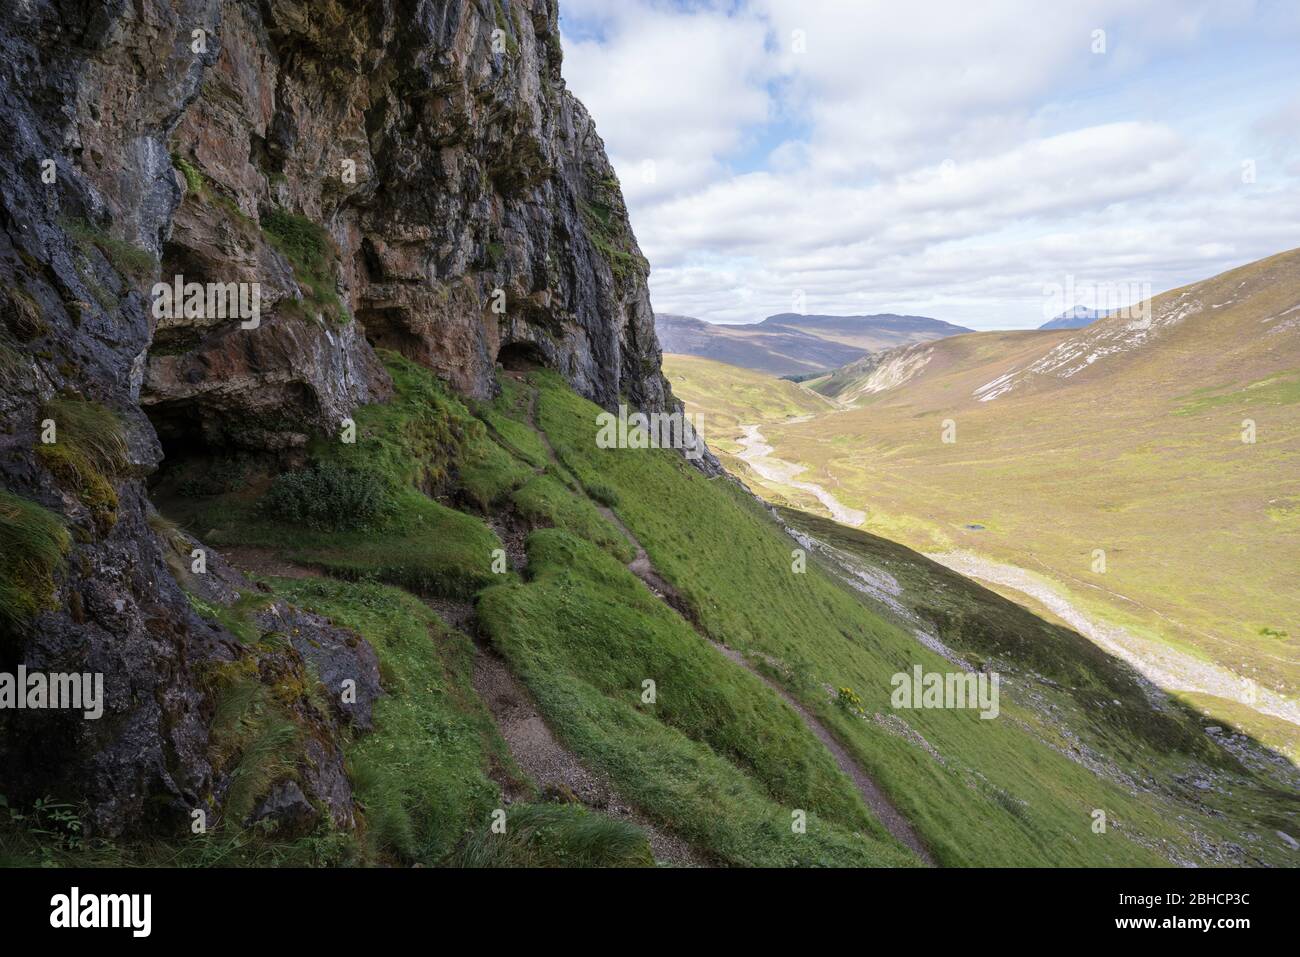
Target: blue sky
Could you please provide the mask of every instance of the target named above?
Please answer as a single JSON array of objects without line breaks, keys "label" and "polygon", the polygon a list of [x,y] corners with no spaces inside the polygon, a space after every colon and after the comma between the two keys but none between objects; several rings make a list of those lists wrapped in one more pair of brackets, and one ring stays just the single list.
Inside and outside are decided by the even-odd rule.
[{"label": "blue sky", "polygon": [[721,322],[751,322],[792,308],[825,313],[912,312],[984,329],[1032,327],[1077,302],[1058,302],[1063,286],[1075,290],[1079,305],[1110,305],[1131,290],[1161,291],[1300,244],[1300,4],[1243,0],[1077,0],[1067,5],[1025,0],[912,0],[906,3],[782,0],[683,3],[648,0],[560,0],[566,79],[592,112],[622,181],[637,236],[650,261],[654,308]]}]

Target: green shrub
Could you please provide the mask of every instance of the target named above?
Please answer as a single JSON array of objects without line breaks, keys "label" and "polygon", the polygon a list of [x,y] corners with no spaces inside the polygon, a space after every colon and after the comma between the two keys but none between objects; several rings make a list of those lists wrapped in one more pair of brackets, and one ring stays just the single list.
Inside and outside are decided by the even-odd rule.
[{"label": "green shrub", "polygon": [[186,182],[188,190],[193,193],[202,193],[204,186],[204,180],[200,171],[179,154],[173,153],[172,158],[174,167],[181,172]]},{"label": "green shrub", "polygon": [[309,468],[283,474],[275,479],[259,506],[265,514],[287,522],[304,524],[311,528],[333,530],[371,528],[381,524],[392,511],[390,486],[374,472],[339,467],[328,463],[317,463]]}]

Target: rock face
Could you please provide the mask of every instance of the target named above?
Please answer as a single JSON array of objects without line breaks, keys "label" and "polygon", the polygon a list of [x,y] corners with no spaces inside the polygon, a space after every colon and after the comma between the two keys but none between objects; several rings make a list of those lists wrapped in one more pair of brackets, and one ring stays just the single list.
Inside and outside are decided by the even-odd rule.
[{"label": "rock face", "polygon": [[[391,348],[437,371],[463,393],[480,398],[493,394],[497,358],[524,357],[558,370],[586,397],[610,407],[624,398],[656,410],[668,404],[645,282],[647,268],[627,225],[620,190],[590,118],[563,86],[554,0],[473,2],[375,2],[364,17],[335,2],[281,2],[259,8],[231,1],[218,6],[211,67],[167,142],[184,173],[174,177],[185,194],[162,250],[162,276],[184,275],[187,281],[260,281],[264,320],[257,330],[174,319],[161,328],[145,374],[144,403],[179,433],[199,427],[214,441],[283,447],[301,441],[303,425],[332,426],[357,402],[383,396],[385,385],[366,344]],[[310,233],[316,252],[292,254]]]},{"label": "rock face", "polygon": [[[497,361],[537,361],[563,374],[581,394],[609,407],[623,400],[650,411],[676,407],[663,378],[645,281],[647,267],[628,226],[620,190],[589,115],[563,87],[555,0],[275,0],[26,0],[7,4],[0,34],[0,373],[0,487],[67,524],[68,550],[34,619],[21,625],[0,613],[0,667],[103,673],[107,708],[98,722],[64,712],[0,712],[0,757],[6,797],[18,801],[53,793],[87,802],[91,832],[106,836],[187,826],[194,808],[220,808],[230,781],[209,731],[215,704],[209,676],[254,664],[258,681],[300,678],[309,663],[324,676],[363,675],[361,704],[349,712],[299,705],[317,753],[294,781],[281,781],[250,815],[301,825],[307,805],[324,806],[340,826],[351,820],[351,798],[336,739],[348,724],[364,731],[379,683],[366,642],[282,604],[276,614],[316,636],[269,654],[196,615],[178,582],[177,542],[152,515],[144,482],[164,456],[188,448],[294,449],[313,431],[334,429],[360,403],[384,400],[392,388],[372,349],[390,347],[430,367],[468,396],[492,394]],[[255,318],[159,309],[153,283],[257,284]],[[249,590],[232,572],[208,580],[218,602]],[[67,439],[79,436],[92,458],[69,462]],[[52,421],[65,439],[43,449],[42,436]]]}]

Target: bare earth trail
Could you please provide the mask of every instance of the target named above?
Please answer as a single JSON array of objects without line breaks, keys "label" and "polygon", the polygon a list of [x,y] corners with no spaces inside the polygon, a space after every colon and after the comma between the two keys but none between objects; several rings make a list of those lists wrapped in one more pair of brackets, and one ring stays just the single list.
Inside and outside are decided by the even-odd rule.
[{"label": "bare earth trail", "polygon": [[[486,704],[515,762],[547,797],[578,801],[585,806],[611,817],[635,824],[646,834],[656,861],[681,866],[707,867],[712,864],[685,841],[658,826],[622,798],[607,779],[585,767],[577,756],[559,742],[545,722],[528,690],[499,655],[489,649],[476,645],[472,682],[475,691]],[[507,795],[513,799],[521,797],[507,789]]]},{"label": "bare earth trail", "polygon": [[[637,825],[646,835],[656,861],[684,867],[711,867],[715,863],[676,835],[656,824],[630,803],[624,800],[606,777],[587,768],[576,754],[564,746],[550,729],[526,686],[512,671],[507,661],[483,640],[477,628],[477,614],[472,602],[432,599],[426,602],[447,623],[471,637],[475,647],[471,684],[486,705],[514,761],[546,796],[578,801],[593,810]],[[497,520],[490,523],[503,543],[512,569],[521,574],[526,566],[525,529],[509,520]],[[502,781],[507,797],[513,800],[524,797],[507,781]],[[534,390],[530,418],[535,424],[537,395]],[[514,380],[525,382],[521,374],[507,372]],[[540,475],[544,468],[534,469]]]},{"label": "bare earth trail", "polygon": [[766,441],[757,425],[743,425],[744,435],[736,440],[743,449],[736,455],[765,480],[797,489],[813,495],[828,509],[835,521],[848,526],[860,526],[866,521],[867,513],[845,506],[821,485],[799,480],[795,477],[806,471],[806,467],[785,461],[773,455],[774,450]]},{"label": "bare earth trail", "polygon": [[[757,670],[740,652],[714,640],[703,631],[688,604],[670,583],[658,573],[642,544],[611,508],[591,499],[598,511],[620,531],[635,551],[635,557],[627,566],[653,594],[675,610],[700,636],[729,660],[745,669],[760,679],[786,702],[827,749],[841,769],[853,783],[865,803],[890,833],[928,865],[937,867],[936,862],[917,833],[879,787],[817,718],[782,687]],[[537,394],[534,389],[531,423],[552,461],[557,461],[554,450],[545,432],[537,425]],[[757,427],[746,427],[756,433]]]},{"label": "bare earth trail", "polygon": [[1046,582],[1015,566],[996,562],[969,552],[950,552],[925,556],[965,576],[1018,591],[1034,599],[1102,649],[1126,662],[1153,684],[1167,692],[1204,693],[1236,702],[1263,714],[1300,726],[1300,705],[1227,669],[1184,653],[1171,647],[1139,638],[1122,627],[1097,621],[1082,612]]}]

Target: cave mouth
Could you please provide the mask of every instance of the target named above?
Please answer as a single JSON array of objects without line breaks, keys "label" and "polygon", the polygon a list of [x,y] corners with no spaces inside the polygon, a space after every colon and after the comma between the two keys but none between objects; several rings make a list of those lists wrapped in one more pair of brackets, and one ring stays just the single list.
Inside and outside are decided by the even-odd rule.
[{"label": "cave mouth", "polygon": [[498,352],[496,361],[504,370],[514,372],[526,372],[543,368],[549,368],[549,363],[541,350],[535,343],[527,341],[513,341],[502,344]]}]

